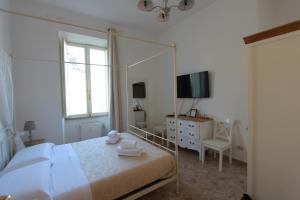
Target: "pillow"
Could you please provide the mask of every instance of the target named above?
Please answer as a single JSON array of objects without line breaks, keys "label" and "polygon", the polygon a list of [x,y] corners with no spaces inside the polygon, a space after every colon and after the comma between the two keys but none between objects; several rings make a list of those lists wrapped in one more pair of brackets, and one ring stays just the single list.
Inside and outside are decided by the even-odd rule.
[{"label": "pillow", "polygon": [[18,131],[17,131],[14,137],[14,143],[16,152],[17,151],[19,151],[25,148],[25,146],[22,140]]},{"label": "pillow", "polygon": [[51,163],[48,161],[44,161],[21,168],[7,173],[0,177],[0,195],[11,195],[13,200],[48,200],[52,199],[50,193],[50,173]]},{"label": "pillow", "polygon": [[39,162],[47,160],[52,160],[52,147],[55,145],[52,143],[42,143],[44,144],[35,145],[31,147],[25,148],[17,152],[15,155],[5,168],[1,173],[2,175],[10,171],[11,171]]}]

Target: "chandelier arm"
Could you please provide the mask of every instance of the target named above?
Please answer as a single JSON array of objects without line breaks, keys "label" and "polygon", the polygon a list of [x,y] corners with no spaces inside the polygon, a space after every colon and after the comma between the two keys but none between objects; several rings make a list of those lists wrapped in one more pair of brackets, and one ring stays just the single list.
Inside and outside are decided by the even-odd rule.
[{"label": "chandelier arm", "polygon": [[150,12],[156,9],[157,8],[162,9],[164,7],[158,6],[154,6],[150,11],[149,9]]},{"label": "chandelier arm", "polygon": [[179,9],[179,6],[177,5],[173,5],[169,7],[169,10],[173,9],[171,8],[175,8]]}]

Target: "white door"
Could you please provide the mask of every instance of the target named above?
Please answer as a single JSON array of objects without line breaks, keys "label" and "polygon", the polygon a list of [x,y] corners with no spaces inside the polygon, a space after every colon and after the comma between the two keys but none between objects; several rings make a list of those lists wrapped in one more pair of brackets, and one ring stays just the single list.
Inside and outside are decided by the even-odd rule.
[{"label": "white door", "polygon": [[300,35],[295,33],[289,37],[266,41],[250,48],[252,64],[252,97],[250,94],[250,114],[251,112],[249,124],[253,124],[251,129],[253,138],[253,143],[250,148],[253,153],[250,165],[252,174],[252,191],[253,198],[257,200],[270,200],[268,199],[285,200],[300,199],[300,101]]}]

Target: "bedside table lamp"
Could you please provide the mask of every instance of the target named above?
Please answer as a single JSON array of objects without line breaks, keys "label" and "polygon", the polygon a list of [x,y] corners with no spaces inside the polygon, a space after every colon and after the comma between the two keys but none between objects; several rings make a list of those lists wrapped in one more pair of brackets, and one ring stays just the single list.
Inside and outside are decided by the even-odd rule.
[{"label": "bedside table lamp", "polygon": [[24,125],[24,131],[28,131],[29,133],[29,137],[28,137],[30,142],[31,140],[32,142],[32,130],[35,130],[35,121],[26,121]]}]

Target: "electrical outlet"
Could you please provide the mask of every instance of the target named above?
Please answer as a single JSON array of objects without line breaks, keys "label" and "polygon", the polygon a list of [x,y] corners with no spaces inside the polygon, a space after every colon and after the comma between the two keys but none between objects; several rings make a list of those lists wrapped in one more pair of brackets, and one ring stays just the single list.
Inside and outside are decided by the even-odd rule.
[{"label": "electrical outlet", "polygon": [[244,150],[244,147],[240,145],[238,145],[236,146],[237,150],[242,151]]}]

